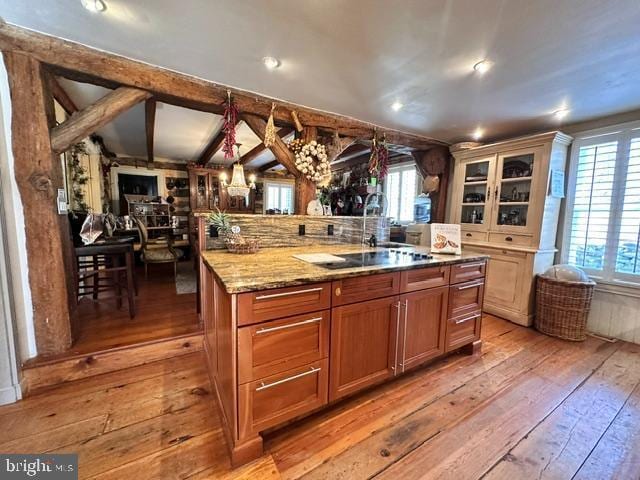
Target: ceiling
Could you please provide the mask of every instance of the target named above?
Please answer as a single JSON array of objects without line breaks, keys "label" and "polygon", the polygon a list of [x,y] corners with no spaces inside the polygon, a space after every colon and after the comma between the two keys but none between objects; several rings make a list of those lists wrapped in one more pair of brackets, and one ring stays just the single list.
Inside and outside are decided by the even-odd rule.
[{"label": "ceiling", "polygon": [[[304,105],[451,142],[467,140],[476,128],[483,128],[486,140],[562,126],[552,112],[562,107],[571,109],[564,122],[571,123],[640,108],[640,9],[637,0],[341,0],[217,0],[193,0],[186,4],[169,0],[104,0],[108,8],[103,14],[90,13],[76,0],[0,0],[0,15],[9,22],[178,71]],[[157,113],[157,155],[188,159],[200,151],[218,126],[216,116],[162,105]],[[108,127],[124,150],[144,155],[144,107],[138,106]],[[269,72],[260,61],[267,54],[281,59],[282,67]],[[482,77],[473,71],[473,65],[486,57],[494,67]],[[399,100],[405,107],[395,113],[389,106]],[[77,87],[76,97],[93,95]]]}]

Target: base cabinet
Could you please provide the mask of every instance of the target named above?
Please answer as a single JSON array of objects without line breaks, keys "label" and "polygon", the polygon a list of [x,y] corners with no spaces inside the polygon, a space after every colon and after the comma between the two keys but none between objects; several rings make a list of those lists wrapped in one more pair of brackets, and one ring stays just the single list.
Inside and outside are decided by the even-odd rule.
[{"label": "base cabinet", "polygon": [[330,369],[331,367],[329,397],[332,401],[392,377],[395,373],[400,313],[398,297],[394,296],[381,299],[333,308],[331,326]]},{"label": "base cabinet", "polygon": [[400,374],[444,353],[445,349],[445,328],[446,324],[449,287],[447,286],[402,295],[400,299],[401,311],[401,319],[399,355],[398,369]]},{"label": "base cabinet", "polygon": [[234,467],[255,459],[263,453],[262,432],[318,410],[329,403],[390,379],[454,349],[464,347],[469,354],[479,351],[485,258],[475,258],[473,262],[455,269],[448,265],[261,291],[228,294],[212,269],[202,264],[204,347],[213,389],[222,414],[223,430],[229,446],[231,462]]}]

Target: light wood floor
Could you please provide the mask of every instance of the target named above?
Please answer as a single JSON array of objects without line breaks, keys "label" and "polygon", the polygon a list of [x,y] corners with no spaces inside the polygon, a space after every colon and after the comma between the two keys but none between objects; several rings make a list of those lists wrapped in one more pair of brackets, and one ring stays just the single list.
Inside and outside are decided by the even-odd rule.
[{"label": "light wood floor", "polygon": [[187,355],[63,385],[13,405],[0,407],[0,452],[78,452],[81,478],[145,479],[150,478],[230,479],[234,478],[379,479],[449,478],[459,480],[482,478],[516,480],[532,478],[575,479],[640,479],[640,346],[624,343],[609,343],[592,338],[583,343],[567,343],[488,316],[483,327],[484,346],[481,357],[455,355],[412,374],[335,405],[331,409],[266,435],[267,455],[248,465],[231,472],[201,353]]},{"label": "light wood floor", "polygon": [[117,309],[115,299],[107,294],[101,294],[99,303],[83,297],[78,306],[79,334],[71,349],[60,357],[91,353],[166,338],[190,334],[202,330],[198,323],[195,293],[177,295],[172,264],[156,264],[149,266],[149,277],[145,279],[143,267],[137,267],[138,293],[136,299],[137,315],[131,320],[125,298],[121,309]]}]

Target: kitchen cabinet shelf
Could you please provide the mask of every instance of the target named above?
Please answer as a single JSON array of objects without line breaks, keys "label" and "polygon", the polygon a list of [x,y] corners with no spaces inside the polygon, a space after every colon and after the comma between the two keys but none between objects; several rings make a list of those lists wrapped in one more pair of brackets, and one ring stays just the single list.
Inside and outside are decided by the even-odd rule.
[{"label": "kitchen cabinet shelf", "polygon": [[534,179],[531,175],[526,177],[516,177],[502,178],[501,181],[503,183],[511,183],[526,182],[530,182]]}]

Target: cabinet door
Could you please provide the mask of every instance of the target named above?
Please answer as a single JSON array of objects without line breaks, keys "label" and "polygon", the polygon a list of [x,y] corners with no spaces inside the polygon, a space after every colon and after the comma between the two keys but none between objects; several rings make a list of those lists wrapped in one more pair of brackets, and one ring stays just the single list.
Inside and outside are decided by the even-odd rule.
[{"label": "cabinet door", "polygon": [[498,155],[498,159],[495,177],[495,188],[493,193],[494,209],[490,230],[498,232],[511,233],[533,233],[533,223],[538,213],[536,209],[538,204],[544,204],[544,198],[546,194],[546,183],[542,177],[546,177],[546,170],[543,164],[543,147],[535,147],[526,149],[512,151]]},{"label": "cabinet door", "polygon": [[485,292],[485,303],[500,308],[519,312],[522,308],[522,295],[523,283],[527,277],[531,281],[530,273],[526,266],[526,261],[527,253],[503,250],[498,253],[490,252],[491,257],[488,262]]},{"label": "cabinet door", "polygon": [[444,353],[445,330],[446,324],[449,286],[444,286],[405,294],[400,297],[401,309],[400,349],[401,353],[398,368],[398,374]]},{"label": "cabinet door", "polygon": [[210,206],[209,202],[210,194],[209,174],[205,171],[196,170],[192,172],[193,181],[190,180],[192,196],[191,205],[192,210],[207,210]]},{"label": "cabinet door", "polygon": [[334,400],[390,378],[394,375],[398,349],[398,335],[400,311],[398,297],[394,296],[386,298],[332,308],[331,330],[330,367],[330,384],[329,399]]},{"label": "cabinet door", "polygon": [[491,193],[495,176],[496,156],[488,156],[480,159],[476,158],[462,161],[459,165],[460,171],[456,176],[457,181],[454,205],[456,205],[454,223],[460,223],[463,230],[470,231],[487,232],[492,210],[492,198]]}]

